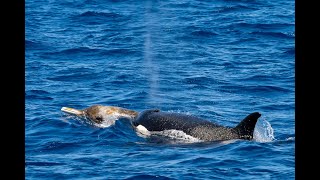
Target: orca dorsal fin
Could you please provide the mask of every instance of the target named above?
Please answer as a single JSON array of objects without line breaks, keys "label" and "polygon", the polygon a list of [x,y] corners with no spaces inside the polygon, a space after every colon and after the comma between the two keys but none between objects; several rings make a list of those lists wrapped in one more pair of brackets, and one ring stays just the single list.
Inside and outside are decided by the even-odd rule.
[{"label": "orca dorsal fin", "polygon": [[253,113],[252,113],[242,120],[237,126],[233,128],[239,135],[240,139],[244,139],[251,140],[253,138],[253,134],[256,123],[258,119],[261,115],[259,112],[255,112]]}]

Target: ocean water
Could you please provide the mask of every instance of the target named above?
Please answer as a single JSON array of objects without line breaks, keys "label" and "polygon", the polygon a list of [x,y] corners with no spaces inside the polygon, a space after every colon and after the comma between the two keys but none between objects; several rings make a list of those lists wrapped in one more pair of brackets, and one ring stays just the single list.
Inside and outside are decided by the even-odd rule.
[{"label": "ocean water", "polygon": [[[295,85],[294,81],[295,53],[295,2],[291,0],[268,0],[264,1],[248,0],[225,0],[205,1],[189,0],[173,1],[85,0],[43,1],[25,0],[25,7],[25,125],[25,167],[26,179],[295,179]],[[174,136],[162,141],[155,141],[138,135],[125,120],[120,119],[110,126],[104,128],[93,126],[61,112],[62,106],[82,109],[95,104],[117,106],[138,111],[155,108],[165,111],[191,114],[227,126],[235,126],[248,114],[257,111],[262,114],[256,126],[253,141],[239,140],[215,143],[182,142],[177,139],[186,137],[178,133]]]}]

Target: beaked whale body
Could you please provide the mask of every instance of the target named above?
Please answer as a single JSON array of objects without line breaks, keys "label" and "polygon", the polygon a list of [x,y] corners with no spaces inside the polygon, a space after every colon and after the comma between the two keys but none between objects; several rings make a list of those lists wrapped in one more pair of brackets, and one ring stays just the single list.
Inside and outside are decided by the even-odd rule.
[{"label": "beaked whale body", "polygon": [[91,121],[100,124],[110,118],[110,116],[129,119],[134,128],[138,131],[142,129],[149,132],[171,130],[180,130],[186,134],[204,141],[220,141],[236,139],[253,140],[253,134],[256,123],[261,114],[257,112],[252,113],[246,117],[235,127],[228,127],[219,125],[212,122],[195,116],[178,113],[168,112],[163,112],[158,109],[145,110],[139,113],[139,112],[123,108],[111,106],[94,105],[83,110],[75,110],[77,109],[63,107],[61,111],[74,115],[85,117]]}]

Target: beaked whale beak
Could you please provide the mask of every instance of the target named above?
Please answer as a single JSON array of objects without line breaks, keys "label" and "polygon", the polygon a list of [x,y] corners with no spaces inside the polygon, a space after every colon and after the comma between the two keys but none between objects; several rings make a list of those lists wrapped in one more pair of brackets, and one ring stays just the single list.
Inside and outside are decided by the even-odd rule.
[{"label": "beaked whale beak", "polygon": [[69,114],[73,115],[80,116],[84,115],[84,112],[81,110],[79,110],[67,107],[62,107],[61,110],[62,111]]}]

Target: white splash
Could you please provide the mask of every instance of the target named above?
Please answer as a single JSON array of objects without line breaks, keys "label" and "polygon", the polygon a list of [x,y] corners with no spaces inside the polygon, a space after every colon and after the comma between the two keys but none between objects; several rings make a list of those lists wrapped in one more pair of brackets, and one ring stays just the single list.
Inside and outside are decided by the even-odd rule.
[{"label": "white splash", "polygon": [[233,139],[229,140],[226,140],[218,142],[222,145],[225,145],[233,143],[239,140],[237,139]]},{"label": "white splash", "polygon": [[289,137],[285,139],[287,140],[285,141],[295,141],[295,137]]},{"label": "white splash", "polygon": [[111,115],[107,115],[102,113],[99,115],[101,115],[103,119],[102,123],[99,124],[92,121],[86,117],[84,116],[76,116],[71,114],[65,113],[62,119],[65,122],[69,124],[72,124],[77,125],[75,124],[70,122],[69,120],[75,120],[83,124],[89,125],[101,128],[106,128],[111,126],[115,124],[115,122],[122,116],[118,113],[114,113]]},{"label": "white splash", "polygon": [[99,123],[95,123],[92,125],[102,128],[107,128],[115,124],[116,121],[119,120],[119,119],[122,115],[118,113],[108,114],[103,113],[99,113],[99,114],[102,118],[103,119],[102,123],[98,124]]},{"label": "white splash", "polygon": [[264,119],[260,119],[256,124],[253,135],[253,139],[258,142],[270,142],[274,140],[275,140],[274,135],[274,131],[271,125],[268,121]]}]

